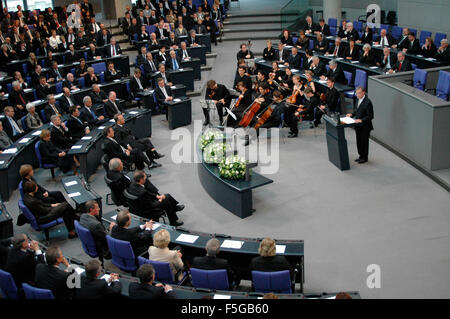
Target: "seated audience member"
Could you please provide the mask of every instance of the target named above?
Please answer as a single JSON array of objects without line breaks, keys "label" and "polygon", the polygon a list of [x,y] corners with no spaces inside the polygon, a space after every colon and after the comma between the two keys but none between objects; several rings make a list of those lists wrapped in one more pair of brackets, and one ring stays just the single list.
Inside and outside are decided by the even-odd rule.
[{"label": "seated audience member", "polygon": [[89,125],[87,122],[83,122],[79,117],[80,114],[79,107],[74,105],[69,108],[69,113],[70,115],[67,122],[67,127],[71,136],[74,141],[77,141],[81,139],[85,134],[89,134],[90,132]]},{"label": "seated audience member", "polygon": [[144,70],[144,77],[146,81],[146,85],[144,86],[151,86],[151,82],[152,76],[154,73],[158,71],[155,61],[153,60],[153,56],[151,52],[148,52],[146,55],[146,60],[144,60],[143,65],[142,63]]},{"label": "seated audience member", "polygon": [[75,48],[73,44],[70,44],[69,46],[69,50],[65,55],[65,59],[66,64],[72,64],[75,62],[79,61],[79,55],[75,50]]},{"label": "seated audience member", "polygon": [[55,203],[51,204],[40,199],[36,195],[39,189],[38,185],[33,181],[27,181],[23,184],[24,198],[24,203],[34,216],[38,224],[45,224],[62,217],[65,225],[69,233],[69,239],[77,237],[74,228],[74,221],[76,217],[74,208],[66,202]]},{"label": "seated audience member", "polygon": [[87,52],[87,60],[89,61],[99,59],[101,58],[101,54],[100,53],[96,47],[95,44],[91,43],[90,45],[89,43],[89,50]]},{"label": "seated audience member", "polygon": [[217,256],[220,251],[220,241],[215,238],[211,238],[206,244],[205,248],[206,252],[206,256],[200,257],[194,257],[191,267],[192,268],[207,270],[216,270],[223,269],[227,270],[227,274],[230,286],[235,282],[235,275],[228,262],[226,259],[218,258]]},{"label": "seated audience member", "polygon": [[321,117],[325,114],[329,114],[329,112],[333,112],[340,111],[340,107],[339,100],[340,96],[339,93],[334,86],[336,80],[332,77],[329,77],[327,80],[328,89],[325,95],[325,99],[317,108],[315,114],[314,126],[317,127],[321,122]]},{"label": "seated audience member", "polygon": [[171,239],[170,234],[167,230],[163,229],[158,231],[154,234],[153,243],[154,246],[150,246],[148,250],[149,260],[154,261],[164,262],[168,262],[176,282],[183,278],[183,274],[184,264],[182,260],[182,254],[180,250],[169,250],[168,247]]},{"label": "seated audience member", "polygon": [[372,52],[370,44],[365,43],[363,47],[363,51],[361,55],[360,54],[360,58],[359,62],[362,63],[370,65],[375,65],[375,59],[373,51]]},{"label": "seated audience member", "polygon": [[252,88],[252,81],[250,77],[246,74],[246,70],[245,66],[239,66],[238,68],[238,72],[234,80],[233,88],[235,88],[236,90],[238,82],[242,82],[244,83],[247,90],[251,90]]},{"label": "seated audience member", "polygon": [[326,69],[320,61],[319,57],[317,56],[313,56],[312,58],[312,62],[309,69],[313,72],[314,75],[319,77],[326,74]]},{"label": "seated audience member", "polygon": [[325,80],[325,78],[334,78],[335,81],[342,84],[347,84],[347,80],[344,73],[342,69],[338,64],[336,60],[332,59],[329,63],[329,70],[326,74],[325,76],[321,76],[321,80]]},{"label": "seated audience member", "polygon": [[85,203],[86,213],[82,214],[80,218],[80,224],[84,227],[89,230],[95,242],[97,253],[107,259],[111,259],[111,254],[110,254],[106,239],[106,235],[108,235],[111,230],[117,223],[113,222],[109,225],[109,230],[107,230],[101,220],[99,203],[95,200],[90,200]]},{"label": "seated audience member", "polygon": [[139,68],[135,68],[134,74],[131,78],[129,84],[130,82],[130,91],[131,95],[133,98],[137,97],[137,93],[145,90],[145,84],[142,77],[142,73],[140,69]]},{"label": "seated audience member", "polygon": [[273,61],[275,58],[275,50],[272,46],[272,41],[268,40],[266,42],[266,48],[264,48],[263,55],[263,59],[267,61]]},{"label": "seated audience member", "polygon": [[240,50],[237,54],[237,59],[238,61],[241,59],[253,59],[254,57],[253,52],[249,50],[248,49],[246,44],[242,43],[240,46]]},{"label": "seated audience member", "polygon": [[91,129],[96,126],[104,122],[105,120],[104,116],[103,115],[97,116],[92,108],[93,102],[92,104],[92,100],[90,96],[84,96],[83,100],[83,104],[84,104],[80,111],[80,118],[83,122],[87,122],[89,124],[90,128]]},{"label": "seated audience member", "polygon": [[412,70],[412,69],[411,65],[407,59],[406,60],[405,54],[403,51],[399,51],[397,54],[397,61],[388,72],[391,74],[394,73],[403,72]]},{"label": "seated audience member", "polygon": [[48,74],[49,78],[48,82],[51,83],[62,81],[64,79],[64,75],[62,71],[62,70],[59,69],[57,61],[52,61],[50,69]]},{"label": "seated audience member", "polygon": [[171,49],[176,50],[180,45],[180,41],[179,39],[175,37],[175,33],[174,32],[170,32],[169,37],[166,41],[166,46]]},{"label": "seated audience member", "polygon": [[44,262],[44,257],[41,250],[39,248],[38,242],[34,241],[29,242],[27,235],[21,233],[14,236],[11,241],[12,247],[9,251],[5,265],[3,269],[11,274],[15,282],[17,287],[21,287],[22,283],[26,283],[30,284],[34,281],[36,264]]},{"label": "seated audience member", "polygon": [[76,160],[74,156],[70,156],[63,150],[58,148],[50,141],[51,135],[49,130],[42,130],[40,137],[40,141],[39,150],[41,154],[43,164],[52,164],[56,165],[65,173],[72,169],[75,175],[78,175],[77,168],[79,165],[78,161]]},{"label": "seated audience member", "polygon": [[75,106],[75,100],[69,88],[65,87],[63,89],[63,94],[59,100],[60,107],[63,112],[69,114],[69,108],[73,106]]},{"label": "seated audience member", "polygon": [[133,213],[139,216],[150,218],[155,216],[155,209],[161,209],[165,211],[169,219],[170,225],[175,226],[180,226],[184,223],[178,220],[177,212],[183,210],[185,206],[180,204],[169,194],[160,195],[158,190],[150,181],[144,171],[136,171],[134,174],[133,181],[127,191],[132,195],[138,197]]},{"label": "seated audience member", "polygon": [[372,43],[373,35],[373,31],[371,27],[370,26],[366,26],[361,38],[356,41],[358,43],[366,44],[370,44]]},{"label": "seated audience member", "polygon": [[441,45],[438,49],[437,51],[436,58],[440,61],[445,65],[449,65],[450,63],[450,49],[448,45],[448,38],[447,40],[446,38],[441,40]]},{"label": "seated audience member", "polygon": [[310,38],[306,37],[304,29],[299,31],[299,36],[296,43],[295,42],[295,46],[299,49],[305,50],[309,48],[309,39]]},{"label": "seated audience member", "polygon": [[199,41],[195,34],[197,34],[195,30],[191,30],[189,34],[189,36],[187,40],[187,43],[189,47],[198,47],[199,45]]},{"label": "seated audience member", "polygon": [[32,103],[28,103],[26,106],[28,113],[26,117],[26,124],[29,130],[33,130],[39,128],[43,125],[42,121],[37,113],[36,114],[35,105]]},{"label": "seated audience member", "polygon": [[11,139],[8,135],[3,129],[3,122],[0,121],[0,154],[6,149],[13,143]]},{"label": "seated audience member", "polygon": [[289,30],[286,29],[285,31],[284,29],[280,37],[280,41],[283,45],[292,46],[293,46],[293,41],[291,36]]},{"label": "seated audience member", "polygon": [[159,73],[160,71],[159,77],[163,79],[165,84],[166,85],[171,86],[173,85],[172,80],[172,78],[170,74],[166,72],[166,68],[164,64],[160,63],[158,67]]},{"label": "seated audience member", "polygon": [[406,48],[408,48],[408,38],[409,32],[410,32],[408,28],[403,28],[401,37],[400,38],[397,43],[392,46],[393,48],[397,48],[398,50],[402,50]]},{"label": "seated audience member", "polygon": [[44,108],[44,113],[47,120],[48,121],[50,121],[51,116],[56,115],[60,116],[64,115],[64,111],[56,104],[56,100],[54,95],[53,94],[49,94],[47,97],[48,103]]},{"label": "seated audience member", "polygon": [[324,53],[328,51],[329,45],[327,40],[321,33],[317,34],[317,38],[314,46],[315,50],[319,52]]},{"label": "seated audience member", "polygon": [[113,226],[111,230],[111,237],[116,239],[130,242],[136,258],[141,254],[146,251],[147,247],[152,241],[152,232],[153,222],[152,220],[148,221],[144,224],[133,228],[129,228],[131,221],[131,213],[127,210],[121,210],[117,215],[116,219],[117,225]]},{"label": "seated audience member", "polygon": [[134,149],[138,149],[142,152],[145,152],[146,156],[150,159],[151,163],[151,167],[158,167],[162,166],[153,160],[164,157],[165,155],[158,153],[149,138],[145,138],[137,139],[132,133],[129,129],[124,126],[125,122],[124,116],[121,114],[117,114],[113,117],[116,124],[114,127],[115,135],[116,140],[124,147],[130,146]]},{"label": "seated audience member", "polygon": [[39,64],[38,64],[34,67],[34,71],[31,74],[32,83],[31,81],[32,87],[38,86],[39,85],[41,76],[45,75],[42,72],[42,66]]},{"label": "seated audience member", "polygon": [[104,144],[103,151],[110,159],[115,158],[120,158],[124,163],[125,161],[128,167],[129,167],[134,163],[137,169],[141,170],[145,168],[143,154],[139,150],[135,149],[130,150],[123,147],[117,142],[114,138],[115,133],[112,127],[107,127],[103,130],[106,137],[106,140]]},{"label": "seated audience member", "polygon": [[141,24],[140,31],[137,35],[138,35],[138,41],[146,41],[150,40],[150,36],[149,35],[146,31],[146,26]]},{"label": "seated audience member", "polygon": [[150,51],[158,50],[160,46],[157,38],[155,33],[154,32],[150,34],[150,40],[148,46]]},{"label": "seated audience member", "polygon": [[[78,78],[83,77],[84,79],[88,73],[88,67],[86,64],[86,60],[83,58],[82,57],[79,61],[80,63],[77,68],[76,71],[76,77]],[[85,86],[87,86],[86,83]]]},{"label": "seated audience member", "polygon": [[253,258],[250,263],[250,271],[275,272],[275,271],[292,270],[288,262],[284,256],[276,256],[276,245],[274,240],[266,237],[261,241],[258,252],[259,252],[260,256]]},{"label": "seated audience member", "polygon": [[175,51],[173,50],[171,50],[169,54],[169,58],[166,63],[168,69],[175,71],[179,70],[181,67],[181,59],[178,57],[177,56]]},{"label": "seated audience member", "polygon": [[93,106],[94,105],[99,106],[97,105],[102,105],[108,101],[108,97],[106,93],[102,90],[101,90],[99,85],[98,84],[94,84],[90,87],[92,87],[92,91],[89,95],[91,98]]},{"label": "seated audience member", "polygon": [[66,127],[64,123],[58,115],[52,115],[50,119],[51,124],[50,134],[51,132],[51,141],[57,148],[61,149],[66,152],[71,148],[74,142],[71,138],[68,128]]},{"label": "seated audience member", "polygon": [[410,54],[420,54],[421,50],[419,40],[417,39],[416,38],[414,33],[413,32],[409,32],[408,35],[408,39],[403,47],[403,52]]},{"label": "seated audience member", "polygon": [[[51,290],[56,300],[57,299],[69,299],[73,297],[74,289],[69,288],[67,284],[69,275],[68,269],[70,265],[67,260],[63,255],[60,248],[56,245],[52,245],[47,250],[45,256],[47,264],[39,264],[36,266],[34,282],[36,287],[38,288]],[[65,270],[61,270],[61,264],[65,265]]]},{"label": "seated audience member", "polygon": [[35,195],[36,198],[46,203],[52,204],[57,203],[61,203],[66,202],[64,195],[59,191],[49,191],[37,183],[33,177],[34,175],[34,171],[32,166],[28,164],[24,164],[20,167],[19,174],[23,183],[23,184],[28,181],[31,181],[37,184],[38,189]]},{"label": "seated audience member", "polygon": [[100,81],[99,82],[99,78],[94,72],[94,68],[92,67],[88,67],[87,69],[87,73],[84,77],[85,81],[85,87],[91,87],[93,83],[94,84],[98,84]]},{"label": "seated audience member", "polygon": [[72,73],[68,73],[65,80],[63,82],[63,87],[69,88],[70,90],[74,90],[79,89],[79,85],[77,80],[75,79],[73,74]]},{"label": "seated audience member", "polygon": [[421,52],[420,52],[424,57],[429,58],[433,58],[436,56],[437,50],[437,49],[431,37],[427,37],[424,44],[421,49]]},{"label": "seated audience member", "polygon": [[140,49],[140,54],[137,55],[136,60],[136,67],[138,67],[143,64],[146,60],[147,54],[147,50],[146,46],[142,46]]},{"label": "seated audience member", "polygon": [[9,137],[12,141],[15,141],[19,139],[23,136],[25,135],[25,133],[23,129],[22,130],[21,122],[14,119],[14,115],[15,113],[14,108],[10,106],[6,106],[4,109],[4,114],[5,116],[1,119],[2,125],[4,131]]},{"label": "seated audience member", "polygon": [[111,82],[115,80],[120,80],[122,77],[122,73],[120,70],[116,70],[113,62],[110,62],[109,61],[107,70],[105,72],[105,81],[107,82]]},{"label": "seated audience member", "polygon": [[111,191],[115,193],[116,198],[119,203],[125,203],[128,201],[123,194],[124,190],[130,186],[131,182],[129,177],[123,173],[123,165],[122,161],[118,158],[114,158],[109,161],[108,167],[108,171],[106,173],[107,178],[111,181],[109,185]]},{"label": "seated audience member", "polygon": [[102,47],[106,46],[110,43],[111,39],[111,35],[110,34],[106,28],[103,28],[96,36],[96,43],[98,47]]},{"label": "seated audience member", "polygon": [[386,29],[382,29],[380,32],[380,37],[379,41],[375,42],[374,43],[374,44],[379,45],[383,48],[387,47],[391,47],[395,45],[395,40],[388,34]]},{"label": "seated audience member", "polygon": [[355,41],[352,39],[349,40],[349,45],[346,50],[345,53],[345,58],[348,60],[355,61],[359,61],[359,51],[360,51],[359,47],[355,46]]},{"label": "seated audience member", "polygon": [[119,275],[115,273],[110,274],[108,279],[101,279],[102,273],[102,267],[101,263],[97,260],[91,260],[85,264],[85,276],[81,276],[80,281],[80,288],[77,288],[75,294],[76,299],[105,299],[120,296],[121,290],[121,284],[119,280]]},{"label": "seated audience member", "polygon": [[340,39],[342,38],[336,37],[335,41],[334,46],[331,46],[329,50],[324,54],[327,55],[327,56],[330,55],[337,57],[344,57],[345,48],[341,44],[342,40]]},{"label": "seated audience member", "polygon": [[36,94],[39,100],[40,99],[46,99],[48,95],[52,94],[52,91],[49,84],[48,85],[47,80],[45,76],[41,76],[40,79],[39,85],[36,88]]},{"label": "seated audience member", "polygon": [[142,264],[137,271],[137,276],[139,277],[140,283],[132,282],[129,287],[129,297],[132,299],[152,299],[156,300],[165,299],[175,299],[176,295],[171,286],[167,284],[163,284],[159,283],[153,286],[153,282],[155,278],[155,272],[154,267],[150,264]]},{"label": "seated audience member", "polygon": [[383,50],[383,55],[380,60],[376,63],[376,65],[386,70],[390,70],[394,64],[393,60],[391,57],[390,48],[388,47],[384,47]]},{"label": "seated audience member", "polygon": [[164,45],[160,45],[158,55],[157,53],[156,59],[158,63],[163,63],[165,64],[169,58],[169,57],[166,51],[166,47]]},{"label": "seated audience member", "polygon": [[183,41],[180,43],[181,55],[183,61],[187,61],[191,60],[191,58],[187,49],[187,45],[185,41]]},{"label": "seated audience member", "polygon": [[15,71],[17,72],[14,72],[14,76],[13,81],[18,81],[21,86],[22,89],[24,90],[28,88],[28,85],[23,78],[21,73],[19,71]]},{"label": "seated audience member", "polygon": [[292,69],[300,69],[301,59],[299,53],[298,55],[298,51],[297,47],[294,47],[293,46],[291,55],[290,55],[285,64],[285,66],[287,66]]},{"label": "seated audience member", "polygon": [[116,94],[114,91],[110,91],[108,95],[108,99],[104,105],[104,111],[106,118],[113,119],[115,115],[124,113],[120,105],[117,101],[116,98]]},{"label": "seated audience member", "polygon": [[122,54],[122,51],[119,44],[117,44],[115,39],[113,38],[112,37],[110,44],[105,47],[106,57],[114,57]]},{"label": "seated audience member", "polygon": [[319,21],[319,25],[316,25],[316,28],[314,32],[316,34],[322,34],[325,36],[330,36],[331,33],[330,30],[329,26],[326,24],[324,19],[320,19]]},{"label": "seated audience member", "polygon": [[23,90],[19,82],[17,81],[13,81],[12,84],[12,89],[10,93],[9,94],[9,101],[14,109],[16,119],[20,119],[22,117],[26,115],[26,104],[30,102],[30,101]]}]

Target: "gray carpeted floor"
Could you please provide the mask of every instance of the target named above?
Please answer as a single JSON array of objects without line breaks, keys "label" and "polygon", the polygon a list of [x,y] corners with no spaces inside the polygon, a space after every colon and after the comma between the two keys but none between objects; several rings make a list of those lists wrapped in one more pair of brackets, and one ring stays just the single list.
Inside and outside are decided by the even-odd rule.
[{"label": "gray carpeted floor", "polygon": [[[275,183],[254,191],[254,214],[245,220],[239,219],[215,203],[204,191],[198,180],[196,164],[174,164],[171,159],[171,150],[175,143],[162,116],[156,116],[152,118],[153,132],[152,141],[166,157],[160,160],[164,167],[151,171],[153,181],[162,192],[169,192],[187,207],[180,215],[187,228],[211,233],[218,232],[233,235],[305,240],[306,285],[304,291],[311,292],[358,290],[363,298],[450,298],[450,198],[449,194],[417,170],[382,147],[370,141],[369,163],[362,165],[356,164],[352,160],[357,157],[355,135],[350,128],[346,131],[352,170],[342,172],[328,162],[326,144],[323,127],[315,130],[303,128],[298,139],[287,139],[285,144],[280,143],[280,166],[277,173],[269,176]],[[213,70],[202,74],[202,83],[211,78],[227,85],[232,85],[235,72],[236,55],[240,42],[225,42],[212,49],[219,55],[209,63],[213,64]],[[366,269],[371,263],[381,266],[381,289],[369,289],[366,284],[367,274]],[[87,260],[78,240],[59,240],[53,240],[61,245],[65,254]],[[107,191],[103,179],[103,170],[100,166],[98,172],[90,178],[92,188],[105,198]],[[62,188],[59,182],[50,181],[49,171],[38,171],[35,176],[40,183],[47,185],[49,189]],[[17,200],[19,195],[17,190],[6,205],[13,216],[17,216]],[[203,120],[198,98],[193,98],[193,119]],[[28,225],[23,227],[16,227],[15,231],[25,231],[36,235]],[[186,129],[193,131],[193,124]],[[243,8],[246,1],[240,1]],[[104,204],[105,210],[111,209]]]}]

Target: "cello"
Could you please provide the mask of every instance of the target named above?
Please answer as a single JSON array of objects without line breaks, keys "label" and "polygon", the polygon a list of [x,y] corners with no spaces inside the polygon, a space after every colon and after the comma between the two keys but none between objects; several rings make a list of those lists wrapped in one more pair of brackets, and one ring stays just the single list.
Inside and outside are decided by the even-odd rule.
[{"label": "cello", "polygon": [[276,102],[274,100],[272,103],[268,105],[266,109],[263,111],[261,116],[256,116],[256,117],[258,120],[256,124],[254,125],[254,129],[257,129],[264,124],[271,115],[272,115],[273,111],[272,105]]},{"label": "cello", "polygon": [[262,94],[257,98],[255,100],[245,111],[243,116],[239,124],[242,127],[247,127],[251,122],[256,114],[259,110],[261,106],[261,104],[260,103],[256,101],[269,91],[267,88],[264,93],[265,94]]}]

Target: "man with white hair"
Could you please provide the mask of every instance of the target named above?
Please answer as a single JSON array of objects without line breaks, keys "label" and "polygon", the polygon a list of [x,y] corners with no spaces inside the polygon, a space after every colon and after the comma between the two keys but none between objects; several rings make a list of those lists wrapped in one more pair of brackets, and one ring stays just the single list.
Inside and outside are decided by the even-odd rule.
[{"label": "man with white hair", "polygon": [[92,84],[91,89],[92,87],[92,91],[90,95],[89,96],[91,97],[93,105],[102,105],[108,101],[108,97],[106,93],[99,88],[101,87],[97,84]]},{"label": "man with white hair", "polygon": [[108,99],[104,106],[104,111],[107,118],[112,119],[113,119],[116,114],[121,114],[124,112],[123,111],[119,104],[117,103],[116,98],[116,94],[114,91],[110,91],[108,97]]},{"label": "man with white hair", "polygon": [[206,270],[214,270],[225,269],[227,270],[228,280],[230,285],[234,283],[239,284],[236,280],[236,277],[234,272],[231,268],[227,260],[217,257],[220,251],[220,241],[215,238],[211,238],[206,244],[205,248],[206,252],[206,256],[200,257],[195,257],[191,266],[191,268],[194,268]]},{"label": "man with white hair", "polygon": [[75,142],[72,139],[67,128],[58,115],[52,115],[50,119],[52,126],[50,130],[52,143],[58,148],[65,151],[69,150]]},{"label": "man with white hair", "polygon": [[14,108],[15,114],[15,118],[19,120],[22,116],[26,115],[26,110],[25,108],[27,103],[30,102],[23,90],[21,86],[19,81],[13,81],[12,84],[12,90],[9,95],[9,101]]},{"label": "man with white hair", "polygon": [[448,41],[446,38],[441,40],[441,45],[438,50],[436,56],[436,58],[440,61],[445,65],[450,65],[450,50],[448,45]]},{"label": "man with white hair", "polygon": [[330,48],[326,55],[332,55],[332,56],[344,58],[345,54],[345,50],[344,46],[341,45],[342,40],[340,37],[336,37],[335,41],[335,45]]},{"label": "man with white hair", "polygon": [[311,66],[310,64],[310,69],[314,74],[315,76],[319,76],[319,77],[326,74],[326,69],[320,61],[319,57],[317,56],[313,56],[312,59]]},{"label": "man with white hair", "polygon": [[386,29],[382,29],[380,32],[380,38],[378,42],[374,42],[376,43],[374,44],[381,45],[382,48],[386,47],[390,47],[394,45],[395,44],[395,40],[388,34]]},{"label": "man with white hair", "polygon": [[346,25],[345,36],[347,39],[348,40],[352,39],[356,41],[357,40],[359,39],[359,35],[357,31],[353,28],[353,23],[348,21]]},{"label": "man with white hair", "polygon": [[56,103],[56,100],[53,94],[50,94],[46,96],[46,97],[48,101],[48,104],[45,106],[44,111],[45,116],[47,121],[50,121],[51,116],[56,115],[61,116],[65,113],[64,112]]},{"label": "man with white hair", "polygon": [[329,62],[329,70],[325,76],[320,76],[321,80],[329,79],[330,78],[334,78],[334,81],[343,84],[347,84],[347,79],[346,81],[345,75],[341,67],[340,67],[335,59],[334,59]]},{"label": "man with white hair", "polygon": [[77,81],[72,73],[68,73],[65,80],[63,82],[63,87],[66,87],[70,89],[70,90],[74,90],[78,89],[78,81]]},{"label": "man with white hair", "polygon": [[81,108],[80,117],[81,120],[88,123],[91,129],[96,126],[104,122],[105,119],[103,115],[99,116],[96,115],[94,110],[92,108],[92,100],[90,96],[85,96],[83,99],[83,107]]},{"label": "man with white hair", "polygon": [[304,29],[306,34],[310,34],[314,33],[317,29],[317,27],[313,22],[311,16],[307,16],[305,20],[306,20],[305,26]]},{"label": "man with white hair", "polygon": [[391,57],[391,51],[389,47],[384,47],[383,50],[383,56],[380,61],[376,63],[378,66],[384,69],[390,70],[394,64],[393,61],[393,59]]},{"label": "man with white hair", "polygon": [[388,71],[390,74],[395,73],[408,71],[412,70],[412,69],[411,65],[407,59],[406,60],[405,54],[403,51],[399,51],[397,54],[397,61],[389,71]]}]

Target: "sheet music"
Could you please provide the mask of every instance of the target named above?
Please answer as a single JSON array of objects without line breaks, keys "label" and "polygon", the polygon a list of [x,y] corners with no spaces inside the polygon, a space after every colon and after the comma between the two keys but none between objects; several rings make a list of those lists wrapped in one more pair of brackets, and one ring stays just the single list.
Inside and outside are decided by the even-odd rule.
[{"label": "sheet music", "polygon": [[353,118],[349,117],[342,117],[341,116],[340,121],[346,124],[354,124],[355,122],[355,120]]},{"label": "sheet music", "polygon": [[66,185],[64,186],[69,187],[77,184],[77,181],[71,181],[64,184]]},{"label": "sheet music", "polygon": [[74,192],[76,193],[71,193],[67,195],[71,198],[76,197],[81,195],[81,193],[79,192]]},{"label": "sheet music", "polygon": [[241,249],[242,245],[243,245],[244,241],[226,240],[225,239],[221,246],[223,248]]},{"label": "sheet music", "polygon": [[286,245],[276,245],[276,253],[279,254],[284,254],[286,247]]},{"label": "sheet music", "polygon": [[195,242],[199,237],[199,236],[192,235],[186,234],[182,234],[176,238],[176,241],[186,242],[187,243],[191,243],[191,244]]}]

